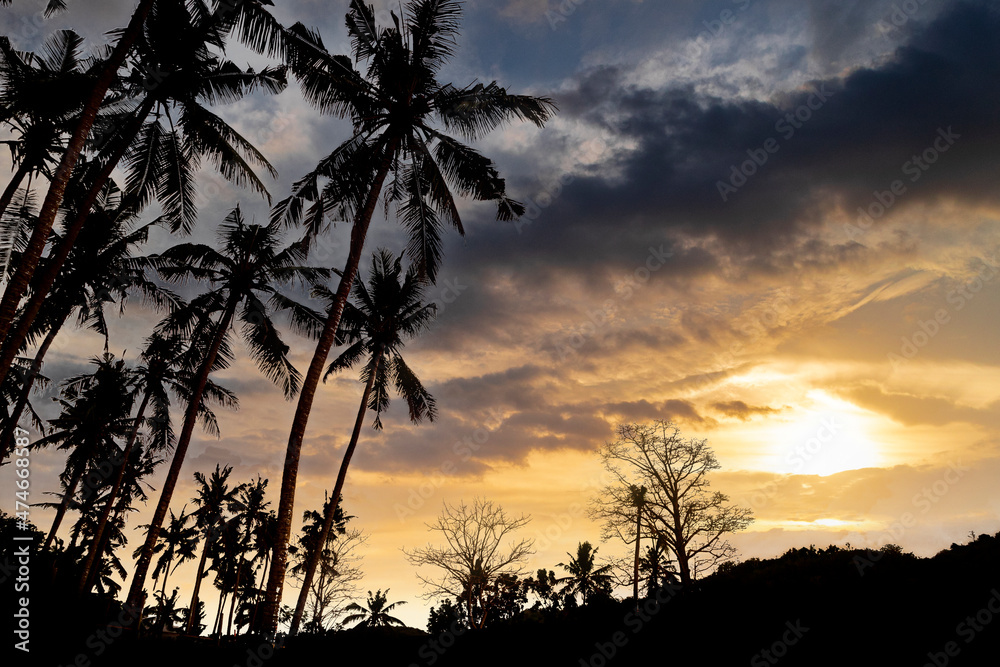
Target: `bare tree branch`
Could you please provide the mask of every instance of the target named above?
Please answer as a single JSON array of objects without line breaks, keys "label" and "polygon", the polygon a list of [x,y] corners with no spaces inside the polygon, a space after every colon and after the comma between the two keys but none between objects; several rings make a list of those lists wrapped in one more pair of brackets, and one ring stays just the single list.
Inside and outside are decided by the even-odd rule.
[{"label": "bare tree branch", "polygon": [[614,479],[591,504],[591,516],[604,521],[602,538],[619,539],[628,544],[635,544],[637,519],[636,489],[642,487],[646,490],[639,511],[639,536],[662,543],[674,561],[682,583],[686,584],[713,569],[720,563],[735,556],[736,550],[724,537],[744,529],[753,521],[752,510],[727,504],[730,500],[724,493],[709,491],[708,474],[721,467],[706,440],[682,438],[678,427],[668,420],[657,420],[650,424],[623,424],[618,427],[618,439],[605,445],[601,451],[604,466]]},{"label": "bare tree branch", "polygon": [[428,577],[418,573],[418,578],[426,588],[425,599],[442,598],[455,598],[463,601],[472,627],[483,627],[490,610],[497,598],[498,580],[503,576],[520,577],[524,572],[524,564],[532,553],[533,539],[515,539],[514,533],[531,521],[528,515],[508,516],[502,507],[490,501],[476,498],[471,506],[461,501],[456,507],[445,503],[441,514],[435,523],[427,524],[429,529],[440,533],[446,544],[442,547],[429,544],[425,547],[404,552],[409,562],[418,566],[431,565],[445,572],[438,578]]}]

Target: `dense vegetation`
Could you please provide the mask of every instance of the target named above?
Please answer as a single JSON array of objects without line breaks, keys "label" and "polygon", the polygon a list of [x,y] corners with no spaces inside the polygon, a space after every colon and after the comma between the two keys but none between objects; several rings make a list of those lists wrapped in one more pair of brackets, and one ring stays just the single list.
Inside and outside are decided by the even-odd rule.
[{"label": "dense vegetation", "polygon": [[[879,664],[934,664],[928,654],[942,658],[950,641],[955,649],[948,665],[993,665],[1000,646],[1000,582],[994,566],[1000,557],[1000,535],[981,535],[965,545],[954,545],[931,558],[918,558],[891,545],[877,551],[833,546],[792,549],[774,559],[752,559],[724,568],[687,589],[666,585],[658,592],[645,592],[638,613],[633,602],[599,595],[583,606],[548,608],[529,592],[522,610],[483,629],[473,630],[438,616],[433,634],[410,628],[364,627],[278,640],[279,647],[264,664],[278,666],[310,662],[321,656],[364,655],[373,665],[524,665],[637,664],[697,661],[703,664],[806,665]],[[77,605],[65,603],[58,582],[40,580],[33,592],[33,626],[37,627],[41,664],[70,664],[81,652],[96,665],[131,665],[138,649],[147,665],[171,665],[194,660],[199,664],[248,664],[248,653],[271,655],[270,645],[252,637],[228,638],[220,644],[208,638],[147,639],[140,650],[127,635],[110,641],[121,605],[95,595]],[[36,554],[40,567],[51,556]]]}]

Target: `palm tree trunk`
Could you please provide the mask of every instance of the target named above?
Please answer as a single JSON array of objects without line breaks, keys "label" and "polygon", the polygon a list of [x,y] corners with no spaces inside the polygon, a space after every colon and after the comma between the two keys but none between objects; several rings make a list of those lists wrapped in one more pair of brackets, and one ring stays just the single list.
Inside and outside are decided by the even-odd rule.
[{"label": "palm tree trunk", "polygon": [[123,130],[117,145],[95,178],[73,221],[66,229],[60,242],[52,251],[46,264],[34,285],[33,292],[19,319],[4,341],[0,361],[0,382],[2,382],[9,367],[26,337],[33,321],[41,309],[45,299],[55,282],[89,216],[90,212],[113,171],[124,155],[133,138],[137,135],[156,101],[149,95]]},{"label": "palm tree trunk", "polygon": [[242,568],[242,556],[240,555],[237,560],[236,567],[237,567],[232,597],[230,604],[230,608],[228,616],[227,629],[227,635],[232,635],[232,626],[235,607],[237,599],[239,595],[239,586]]},{"label": "palm tree trunk", "polygon": [[304,574],[304,578],[289,631],[290,636],[296,634],[304,611],[311,584],[324,547],[329,536],[346,477],[347,471],[359,438],[370,396],[383,354],[381,345],[373,359],[373,366],[366,384],[349,445],[345,452],[334,489],[326,512],[316,548],[309,555]]},{"label": "palm tree trunk", "polygon": [[681,519],[679,505],[676,500],[672,502],[673,514],[673,538],[675,555],[677,559],[679,572],[682,586],[686,588],[691,582],[690,567]]},{"label": "palm tree trunk", "polygon": [[[0,337],[6,341],[17,307],[25,294],[37,268],[70,179],[105,95],[141,32],[144,23],[156,0],[140,0],[119,40],[105,64],[82,110],[80,118],[47,192],[38,220],[18,267],[0,301]],[[0,385],[7,373],[14,358],[13,354],[0,357]],[[10,347],[16,350],[19,345],[11,343]]]},{"label": "palm tree trunk", "polygon": [[[99,575],[102,555],[106,550],[111,537],[111,531],[105,526],[94,562],[91,567],[83,590],[90,591]],[[119,489],[119,495],[118,502],[111,515],[116,518],[123,516],[128,506],[129,498],[127,494],[122,494]],[[109,517],[109,524],[111,520]]]},{"label": "palm tree trunk", "polygon": [[29,172],[31,167],[28,160],[23,159],[20,164],[12,179],[0,197],[0,216],[2,216],[13,199],[14,194],[15,194],[24,178]]},{"label": "palm tree trunk", "polygon": [[185,634],[191,634],[196,623],[197,609],[199,602],[199,597],[200,587],[204,572],[211,535],[211,529],[205,533],[205,539],[202,552],[200,559],[193,593],[189,609],[188,619],[185,630]]},{"label": "palm tree trunk", "polygon": [[639,587],[639,572],[641,529],[641,512],[642,506],[641,501],[637,504],[636,521],[636,529],[634,561],[633,584],[633,594],[636,610],[638,610],[639,600],[638,585]]},{"label": "palm tree trunk", "polygon": [[287,563],[287,551],[293,519],[295,490],[301,449],[311,409],[329,352],[333,345],[345,304],[356,277],[368,229],[386,177],[391,167],[394,154],[399,144],[399,138],[392,138],[386,147],[381,164],[367,196],[364,208],[360,211],[352,228],[349,255],[332,305],[301,389],[289,437],[283,469],[277,521],[277,538],[265,596],[261,630],[268,637],[273,637],[277,631],[279,607]]},{"label": "palm tree trunk", "polygon": [[164,603],[165,608],[165,593],[167,581],[170,571],[170,567],[172,559],[173,558],[169,558],[165,566],[164,575],[161,590],[161,599]]},{"label": "palm tree trunk", "polygon": [[261,574],[261,579],[252,614],[249,625],[249,631],[253,631],[257,626],[258,613],[263,602],[263,592],[270,561],[270,552],[265,554],[264,563]]},{"label": "palm tree trunk", "polygon": [[227,596],[225,592],[220,589],[220,595],[216,618],[213,627],[213,634],[216,634],[217,638],[221,639],[222,619],[222,612],[225,600]]},{"label": "palm tree trunk", "polygon": [[87,558],[84,564],[78,584],[77,594],[80,595],[90,590],[86,583],[90,580],[90,571],[97,556],[100,551],[104,533],[115,501],[121,489],[141,423],[150,398],[151,391],[147,388],[137,412],[136,420],[122,455],[123,462],[119,469],[114,483],[98,522]]},{"label": "palm tree trunk", "polygon": [[28,402],[34,382],[37,378],[45,355],[68,316],[68,311],[52,326],[36,353],[31,366],[23,381],[20,395],[13,411],[9,417],[9,421],[4,430],[0,442],[0,461],[4,460],[13,449],[14,438],[18,422]]},{"label": "palm tree trunk", "polygon": [[43,551],[47,550],[51,544],[66,512],[70,501],[75,494],[76,488],[83,476],[86,461],[85,459],[78,463],[75,467],[70,481],[61,501],[49,532],[41,549]]},{"label": "palm tree trunk", "polygon": [[131,608],[140,608],[143,588],[161,526],[167,513],[172,494],[176,486],[197,419],[199,408],[208,379],[222,343],[233,317],[237,303],[235,295],[230,295],[225,309],[216,329],[213,339],[199,370],[191,397],[185,413],[185,418],[181,433],[175,448],[174,455],[144,544],[138,560],[128,595],[126,605]]}]

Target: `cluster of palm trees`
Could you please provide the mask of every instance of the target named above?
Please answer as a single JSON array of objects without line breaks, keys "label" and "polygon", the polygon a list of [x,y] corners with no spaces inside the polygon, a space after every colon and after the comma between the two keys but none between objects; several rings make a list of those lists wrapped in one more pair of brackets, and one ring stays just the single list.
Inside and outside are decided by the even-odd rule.
[{"label": "cluster of palm trees", "polygon": [[[204,603],[200,597],[202,580],[211,572],[215,572],[214,583],[220,594],[212,630],[213,635],[233,634],[233,627],[251,626],[260,603],[261,589],[258,585],[257,571],[266,572],[273,546],[275,515],[267,509],[270,503],[265,500],[267,480],[259,478],[246,483],[233,485],[229,482],[233,467],[217,467],[208,477],[199,471],[194,474],[197,496],[192,500],[195,509],[188,514],[185,507],[177,517],[171,510],[169,520],[153,550],[158,555],[152,573],[153,578],[160,586],[160,592],[154,593],[157,603],[150,611],[149,617],[153,627],[160,631],[176,628],[190,634],[200,634]],[[185,612],[176,602],[176,591],[167,597],[167,579],[183,562],[198,559],[198,568],[190,603]],[[175,624],[174,613],[181,622]]]},{"label": "cluster of palm trees", "polygon": [[[442,259],[442,227],[464,233],[455,195],[496,203],[499,221],[522,215],[493,162],[466,144],[513,120],[544,125],[556,108],[549,99],[509,93],[495,83],[459,87],[436,80],[439,70],[455,51],[462,5],[458,0],[410,0],[389,25],[377,25],[372,6],[353,0],[346,17],[352,56],[330,54],[318,33],[299,23],[285,29],[269,12],[267,0],[140,0],[126,27],[114,32],[114,46],[84,58],[81,38],[70,30],[53,34],[39,54],[20,51],[0,36],[0,121],[10,132],[15,171],[0,197],[3,293],[0,305],[0,393],[4,460],[11,450],[9,436],[24,414],[46,429],[30,402],[33,388],[47,383],[42,362],[70,318],[104,335],[105,348],[92,373],[62,382],[61,412],[35,447],[55,445],[67,451],[62,494],[46,545],[52,543],[67,511],[79,512],[71,543],[78,550],[79,593],[110,585],[109,568],[124,579],[126,568],[114,554],[124,543],[126,521],[159,463],[169,462],[143,544],[137,549],[126,604],[141,609],[149,574],[159,583],[159,624],[177,611],[177,593],[167,597],[167,578],[183,561],[199,558],[199,572],[185,625],[191,631],[197,622],[201,579],[210,560],[222,593],[214,629],[222,634],[223,606],[228,599],[228,632],[235,616],[263,635],[274,636],[287,567],[300,453],[319,383],[328,374],[360,365],[365,393],[320,532],[329,534],[366,413],[374,410],[377,429],[392,387],[405,399],[413,422],[436,415],[433,399],[400,356],[400,346],[430,320],[434,309],[422,302],[423,290],[434,282]],[[206,161],[232,182],[271,199],[255,169],[275,173],[267,159],[211,107],[284,89],[289,71],[317,112],[348,119],[353,131],[273,208],[267,224],[248,223],[237,205],[218,226],[216,247],[185,242],[157,254],[140,255],[154,225],[182,235],[199,224],[196,203],[198,169]],[[200,495],[222,492],[228,468],[202,478],[195,511],[175,514],[170,506],[197,423],[218,432],[212,406],[236,407],[238,397],[212,381],[212,375],[233,363],[236,334],[261,372],[297,404],[288,439],[276,513],[266,513],[262,482],[235,487],[221,500]],[[112,303],[122,310],[132,295],[163,313],[134,367],[111,354],[105,310]],[[368,286],[357,280],[368,230],[381,200],[409,236],[404,253],[376,252]],[[310,251],[320,236],[330,234],[330,217],[350,220],[350,250],[343,268],[311,265]],[[292,331],[316,339],[315,351],[304,375],[294,367],[275,315],[284,314]],[[221,55],[233,40],[279,62],[258,71],[241,68]],[[202,293],[184,300],[170,288],[179,283],[201,283]],[[306,561],[304,595],[320,558]],[[162,215],[147,223],[142,217],[155,202]],[[286,244],[281,237],[290,229],[302,229],[301,237]],[[302,618],[301,598],[292,617],[293,633]],[[172,427],[172,409],[183,415],[179,433]],[[323,304],[317,309],[302,301],[307,292]],[[112,179],[115,168],[127,174],[123,184]],[[201,540],[201,555],[195,557],[192,542]],[[327,364],[335,345],[344,348]]]}]

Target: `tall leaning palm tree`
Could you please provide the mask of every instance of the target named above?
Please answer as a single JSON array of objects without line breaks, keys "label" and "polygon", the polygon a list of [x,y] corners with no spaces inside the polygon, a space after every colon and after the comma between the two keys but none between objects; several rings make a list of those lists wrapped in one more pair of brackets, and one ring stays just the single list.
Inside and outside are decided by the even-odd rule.
[{"label": "tall leaning palm tree", "polygon": [[144,584],[157,534],[164,519],[191,440],[203,393],[212,372],[227,366],[233,354],[226,343],[235,320],[241,322],[242,336],[250,355],[264,375],[280,386],[287,398],[293,396],[299,388],[300,376],[286,356],[289,350],[270,317],[274,307],[264,301],[276,296],[278,285],[299,282],[310,284],[329,277],[330,271],[303,266],[307,249],[299,242],[281,250],[279,233],[276,227],[245,223],[238,207],[230,213],[219,227],[220,251],[201,244],[181,244],[166,251],[156,259],[161,277],[176,282],[197,279],[209,283],[210,290],[193,299],[189,306],[168,316],[160,326],[162,333],[176,333],[188,336],[192,343],[203,341],[183,424],[145,543],[139,557],[126,602],[132,608],[140,608]]},{"label": "tall leaning palm tree", "polygon": [[[382,429],[381,414],[389,405],[389,388],[391,383],[408,404],[410,420],[417,423],[426,416],[432,422],[435,416],[435,401],[403,359],[400,350],[405,340],[416,335],[433,317],[434,306],[422,302],[424,287],[412,265],[403,276],[402,257],[395,258],[386,250],[380,249],[373,257],[369,284],[355,283],[353,291],[356,305],[348,302],[341,323],[342,335],[351,344],[330,364],[325,377],[337,371],[351,368],[365,360],[360,377],[365,384],[351,439],[344,455],[330,502],[326,509],[318,544],[326,544],[345,483],[347,471],[359,439],[366,412],[371,409],[376,415],[373,426],[377,430]],[[317,549],[310,554],[303,573],[304,579],[290,626],[290,634],[296,634],[308,599],[311,583],[320,560],[321,550]],[[329,291],[320,290],[321,294],[332,304],[333,296]]]},{"label": "tall leaning palm tree", "polygon": [[[140,0],[124,30],[120,31],[118,39],[108,58],[96,66],[94,83],[83,103],[79,118],[53,177],[39,213],[38,222],[33,230],[21,259],[0,300],[0,337],[6,340],[18,306],[26,293],[37,268],[60,207],[72,174],[81,155],[106,93],[117,78],[119,69],[132,49],[156,0]],[[10,364],[6,357],[16,354],[9,351],[9,347],[17,348],[20,343],[12,343],[6,347],[0,368],[0,382],[7,372]],[[0,4],[9,4],[9,0],[3,0]]]},{"label": "tall leaning palm tree", "polygon": [[262,627],[267,636],[275,633],[294,510],[294,496],[301,449],[313,401],[359,266],[369,226],[390,173],[386,204],[395,203],[400,221],[410,234],[408,252],[423,276],[434,280],[441,253],[441,226],[449,225],[464,233],[453,193],[498,204],[498,219],[509,221],[521,215],[525,207],[507,196],[505,184],[491,160],[444,132],[456,132],[464,139],[473,141],[512,120],[527,120],[541,127],[556,108],[549,99],[510,94],[496,83],[469,85],[461,88],[437,82],[438,71],[454,53],[462,8],[459,0],[410,0],[392,27],[377,27],[372,6],[352,0],[346,19],[354,58],[327,53],[318,34],[299,24],[290,29],[288,41],[290,65],[308,99],[323,112],[352,120],[353,134],[295,186],[294,194],[276,207],[272,218],[290,224],[302,221],[306,202],[313,202],[307,220],[310,233],[321,232],[325,212],[338,210],[342,219],[353,219],[348,258],[304,381],[289,436],[280,491],[277,546],[268,581]]},{"label": "tall leaning palm tree", "polygon": [[121,121],[108,130],[108,137],[86,175],[64,233],[31,283],[32,293],[18,321],[11,328],[0,349],[0,380],[58,275],[87,220],[87,216],[116,165],[124,159],[128,172],[127,191],[129,206],[140,208],[156,197],[172,229],[189,231],[196,218],[194,174],[202,157],[208,157],[224,177],[240,186],[246,185],[271,200],[251,165],[261,166],[273,176],[276,172],[257,149],[205,105],[235,102],[256,89],[276,93],[285,87],[285,69],[267,67],[259,71],[241,69],[232,62],[218,57],[212,49],[223,49],[231,20],[221,9],[204,15],[181,2],[158,3],[150,13],[129,63],[133,74],[120,80],[120,95],[132,101],[135,108],[120,114]]}]

